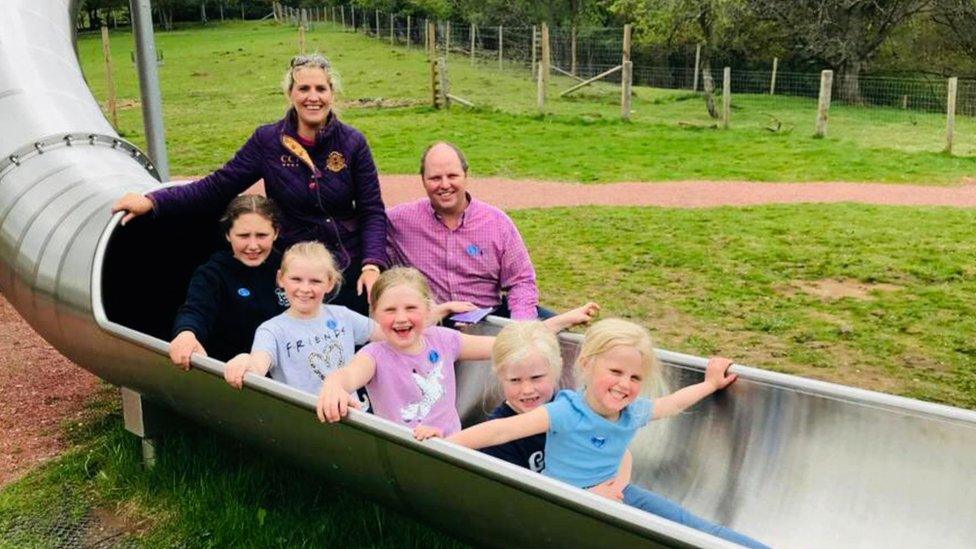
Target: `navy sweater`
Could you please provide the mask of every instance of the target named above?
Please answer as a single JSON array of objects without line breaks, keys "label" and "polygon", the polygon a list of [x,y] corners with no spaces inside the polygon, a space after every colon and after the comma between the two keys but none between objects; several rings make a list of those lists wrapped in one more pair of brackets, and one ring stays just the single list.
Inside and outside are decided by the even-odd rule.
[{"label": "navy sweater", "polygon": [[281,261],[281,254],[275,250],[261,266],[249,267],[234,258],[230,250],[222,250],[213,254],[208,261],[196,269],[189,285],[186,301],[177,312],[173,330],[173,337],[183,331],[192,331],[211,357],[225,361],[240,353],[250,351],[255,331],[261,323],[286,310],[288,303],[283,291],[278,288],[275,277]]},{"label": "navy sweater", "polygon": [[[500,445],[483,448],[481,452],[536,472],[544,471],[545,463],[544,454],[546,439],[546,433],[541,433],[521,439],[514,440]],[[503,403],[490,413],[488,419],[492,420],[515,416],[517,414],[507,403]]]}]

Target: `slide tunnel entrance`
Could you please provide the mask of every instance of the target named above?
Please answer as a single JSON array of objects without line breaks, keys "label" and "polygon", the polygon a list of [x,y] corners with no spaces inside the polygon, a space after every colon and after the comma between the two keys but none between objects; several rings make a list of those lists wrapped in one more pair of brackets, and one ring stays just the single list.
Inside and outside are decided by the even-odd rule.
[{"label": "slide tunnel entrance", "polygon": [[146,216],[134,219],[124,226],[115,226],[105,251],[101,281],[103,305],[108,320],[168,342],[172,337],[172,327],[176,312],[185,299],[189,281],[195,269],[215,251],[227,245],[219,230],[216,214],[204,215],[182,215],[159,219]]}]

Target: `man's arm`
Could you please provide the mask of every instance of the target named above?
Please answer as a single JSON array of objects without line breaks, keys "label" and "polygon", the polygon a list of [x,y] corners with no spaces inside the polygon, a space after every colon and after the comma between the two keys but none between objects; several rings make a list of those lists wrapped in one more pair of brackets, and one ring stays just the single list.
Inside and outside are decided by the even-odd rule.
[{"label": "man's arm", "polygon": [[512,319],[521,320],[533,319],[537,318],[537,309],[539,298],[535,271],[523,240],[513,222],[506,215],[505,220],[508,224],[506,239],[502,247],[502,252],[500,256],[499,285],[500,289],[508,293],[508,303]]}]

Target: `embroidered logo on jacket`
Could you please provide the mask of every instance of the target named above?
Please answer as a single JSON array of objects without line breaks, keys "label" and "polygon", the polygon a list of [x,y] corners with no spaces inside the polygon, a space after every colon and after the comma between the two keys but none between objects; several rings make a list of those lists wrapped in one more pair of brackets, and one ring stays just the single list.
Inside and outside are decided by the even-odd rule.
[{"label": "embroidered logo on jacket", "polygon": [[291,155],[287,154],[280,155],[280,162],[283,167],[292,168],[296,168],[300,165],[297,159]]},{"label": "embroidered logo on jacket", "polygon": [[336,173],[342,171],[346,166],[346,161],[343,155],[336,151],[334,151],[329,154],[326,165],[329,170]]}]

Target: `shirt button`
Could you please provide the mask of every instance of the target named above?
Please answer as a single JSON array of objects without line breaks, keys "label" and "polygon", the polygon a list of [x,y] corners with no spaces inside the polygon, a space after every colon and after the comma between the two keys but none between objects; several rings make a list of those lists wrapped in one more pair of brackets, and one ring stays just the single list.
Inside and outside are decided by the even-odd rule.
[{"label": "shirt button", "polygon": [[314,190],[317,188],[317,184],[314,182],[310,182],[308,186],[308,187],[310,190]]},{"label": "shirt button", "polygon": [[332,219],[330,218],[325,219],[326,223],[331,223],[332,221]]}]

